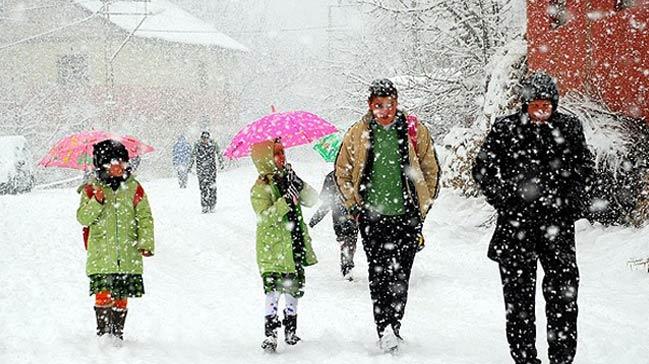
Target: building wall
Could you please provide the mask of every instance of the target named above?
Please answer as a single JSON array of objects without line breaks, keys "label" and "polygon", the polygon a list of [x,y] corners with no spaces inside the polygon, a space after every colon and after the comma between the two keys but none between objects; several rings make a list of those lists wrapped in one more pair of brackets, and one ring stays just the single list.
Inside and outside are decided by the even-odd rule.
[{"label": "building wall", "polygon": [[[111,93],[107,83],[105,53],[108,48],[111,55],[127,36],[126,32],[98,17],[87,22],[0,51],[0,125],[0,134],[25,133],[34,147],[35,155],[43,154],[49,145],[63,134],[80,129],[103,129],[122,134],[132,134],[144,139],[155,146],[158,152],[151,156],[158,167],[167,163],[169,149],[180,133],[196,138],[201,130],[208,129],[215,135],[233,133],[231,129],[239,124],[238,98],[228,77],[236,66],[236,56],[221,48],[174,43],[161,40],[132,37],[113,62],[114,86]],[[61,12],[51,8],[25,11],[13,21],[0,22],[1,45],[47,31],[88,16],[86,11],[75,6],[67,6]],[[87,58],[87,80],[66,85],[60,81],[58,61],[65,55],[80,55]],[[38,7],[38,1],[17,1],[13,3],[26,8]],[[107,47],[106,34],[110,39],[111,46]],[[110,94],[114,102],[108,102]]]},{"label": "building wall", "polygon": [[558,78],[561,92],[580,91],[602,100],[613,110],[637,118],[643,118],[649,122],[649,27],[649,0],[637,0],[632,7],[619,10],[615,8],[616,0],[565,0],[568,18],[567,24],[554,28],[548,10],[555,1],[549,0],[528,0],[527,15],[528,19],[527,36],[529,43],[528,63],[531,70],[544,70]]}]

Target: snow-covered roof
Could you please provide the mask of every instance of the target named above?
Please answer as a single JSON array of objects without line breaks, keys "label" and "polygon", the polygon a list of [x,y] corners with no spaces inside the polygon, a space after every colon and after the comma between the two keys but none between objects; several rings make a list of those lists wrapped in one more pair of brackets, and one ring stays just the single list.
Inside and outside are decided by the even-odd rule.
[{"label": "snow-covered roof", "polygon": [[[146,18],[134,34],[134,36],[145,38],[155,38],[180,43],[216,46],[223,48],[242,51],[248,51],[246,47],[218,30],[212,25],[196,17],[174,4],[166,0],[153,0],[145,1],[111,1],[108,8],[111,22],[130,33],[139,25],[146,13]],[[72,0],[82,7],[94,13],[101,9],[104,4],[102,0]]]}]

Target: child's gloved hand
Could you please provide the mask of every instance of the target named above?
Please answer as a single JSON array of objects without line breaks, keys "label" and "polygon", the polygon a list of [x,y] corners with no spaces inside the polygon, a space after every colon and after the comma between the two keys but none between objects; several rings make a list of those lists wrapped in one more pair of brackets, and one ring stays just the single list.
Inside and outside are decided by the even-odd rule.
[{"label": "child's gloved hand", "polygon": [[302,191],[304,187],[304,183],[302,179],[297,176],[295,172],[292,168],[290,164],[287,164],[286,169],[286,177],[287,183],[288,185],[293,187],[294,188],[298,191]]},{"label": "child's gloved hand", "polygon": [[93,192],[94,198],[95,196],[96,201],[102,204],[104,203],[105,197],[104,193],[102,189],[98,187],[95,187]]},{"label": "child's gloved hand", "polygon": [[143,249],[139,249],[140,254],[145,257],[149,257],[153,256],[153,252],[152,254],[150,251]]},{"label": "child's gloved hand", "polygon": [[295,206],[296,205],[300,202],[299,201],[300,196],[298,191],[291,185],[287,188],[287,190],[284,196],[287,200],[288,202],[292,202]]}]

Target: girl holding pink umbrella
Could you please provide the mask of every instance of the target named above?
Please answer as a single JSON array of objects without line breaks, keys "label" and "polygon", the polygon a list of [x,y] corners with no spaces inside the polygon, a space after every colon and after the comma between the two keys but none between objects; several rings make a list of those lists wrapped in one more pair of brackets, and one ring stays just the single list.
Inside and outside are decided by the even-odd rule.
[{"label": "girl holding pink umbrella", "polygon": [[[296,335],[297,325],[297,313],[298,299],[304,295],[305,275],[304,268],[316,264],[317,260],[311,244],[311,239],[302,215],[301,206],[312,206],[317,202],[318,196],[315,190],[299,178],[285,160],[284,149],[279,140],[256,143],[252,147],[252,158],[259,173],[258,178],[251,190],[251,203],[257,215],[256,249],[258,266],[261,274],[265,296],[265,325],[264,332],[266,337],[261,346],[266,352],[275,352],[277,345],[277,329],[284,325],[285,342],[289,345],[296,345],[301,339]],[[284,320],[280,323],[278,316],[278,305],[281,294],[285,299]]]},{"label": "girl holding pink umbrella", "polygon": [[[303,145],[336,131],[334,126],[317,116],[307,112],[296,111],[284,113],[273,113],[250,124],[240,131],[226,149],[224,155],[230,158],[236,158],[251,155],[259,174],[250,194],[252,207],[257,215],[256,248],[257,262],[262,279],[265,296],[265,317],[263,349],[268,352],[275,352],[277,345],[277,329],[284,325],[284,342],[289,345],[296,345],[301,339],[296,335],[297,325],[297,309],[298,299],[304,295],[305,275],[304,268],[316,264],[317,260],[302,214],[301,206],[314,206],[319,199],[316,191],[296,175],[290,165],[286,163],[285,147]],[[284,319],[280,322],[278,315],[279,298],[282,294],[285,298]]]},{"label": "girl holding pink umbrella", "polygon": [[81,187],[82,193],[77,215],[78,222],[85,227],[84,234],[87,252],[86,272],[90,280],[90,294],[95,296],[95,309],[98,336],[114,338],[117,345],[122,342],[127,311],[128,297],[141,297],[144,293],[142,257],[152,256],[154,252],[154,234],[153,219],[147,196],[138,181],[132,176],[128,165],[129,157],[126,147],[118,141],[106,140],[93,145],[93,165],[95,169],[95,180]]},{"label": "girl holding pink umbrella", "polygon": [[84,171],[87,178],[77,191],[82,195],[77,213],[77,220],[83,227],[84,244],[87,251],[86,272],[90,280],[90,295],[95,295],[96,336],[113,338],[116,345],[121,345],[127,312],[128,297],[141,297],[144,293],[142,257],[152,256],[154,252],[153,220],[147,196],[139,182],[134,178],[129,160],[142,154],[152,152],[152,147],[131,136],[118,137],[105,131],[89,131],[69,135],[60,140],[38,164],[47,167],[71,168]]}]

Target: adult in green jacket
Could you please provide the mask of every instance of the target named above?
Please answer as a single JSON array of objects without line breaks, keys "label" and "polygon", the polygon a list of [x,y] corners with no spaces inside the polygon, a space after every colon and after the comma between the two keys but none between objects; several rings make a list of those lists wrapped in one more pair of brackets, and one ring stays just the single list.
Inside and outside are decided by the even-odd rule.
[{"label": "adult in green jacket", "polygon": [[315,190],[299,178],[285,160],[284,149],[280,141],[267,141],[253,145],[252,158],[259,173],[259,177],[251,190],[251,203],[257,215],[256,247],[257,261],[263,281],[266,296],[265,329],[266,338],[262,344],[262,348],[267,351],[275,351],[277,344],[277,336],[276,329],[282,326],[277,317],[279,296],[285,294],[286,307],[284,311],[285,342],[290,345],[294,345],[300,340],[295,333],[297,324],[297,301],[304,293],[303,289],[305,281],[304,268],[317,263],[308,232],[302,216],[301,205],[310,207],[317,203],[318,195]]},{"label": "adult in green jacket", "polygon": [[154,243],[153,220],[147,196],[141,186],[131,174],[128,165],[128,152],[120,142],[109,140],[94,145],[93,160],[95,168],[95,178],[90,182],[80,187],[81,197],[80,205],[77,211],[77,219],[84,227],[84,237],[86,241],[87,255],[86,272],[90,279],[90,294],[95,296],[95,308],[97,323],[97,335],[102,336],[108,334],[122,341],[127,308],[127,297],[141,297],[144,293],[142,256],[152,256],[154,252]]}]

